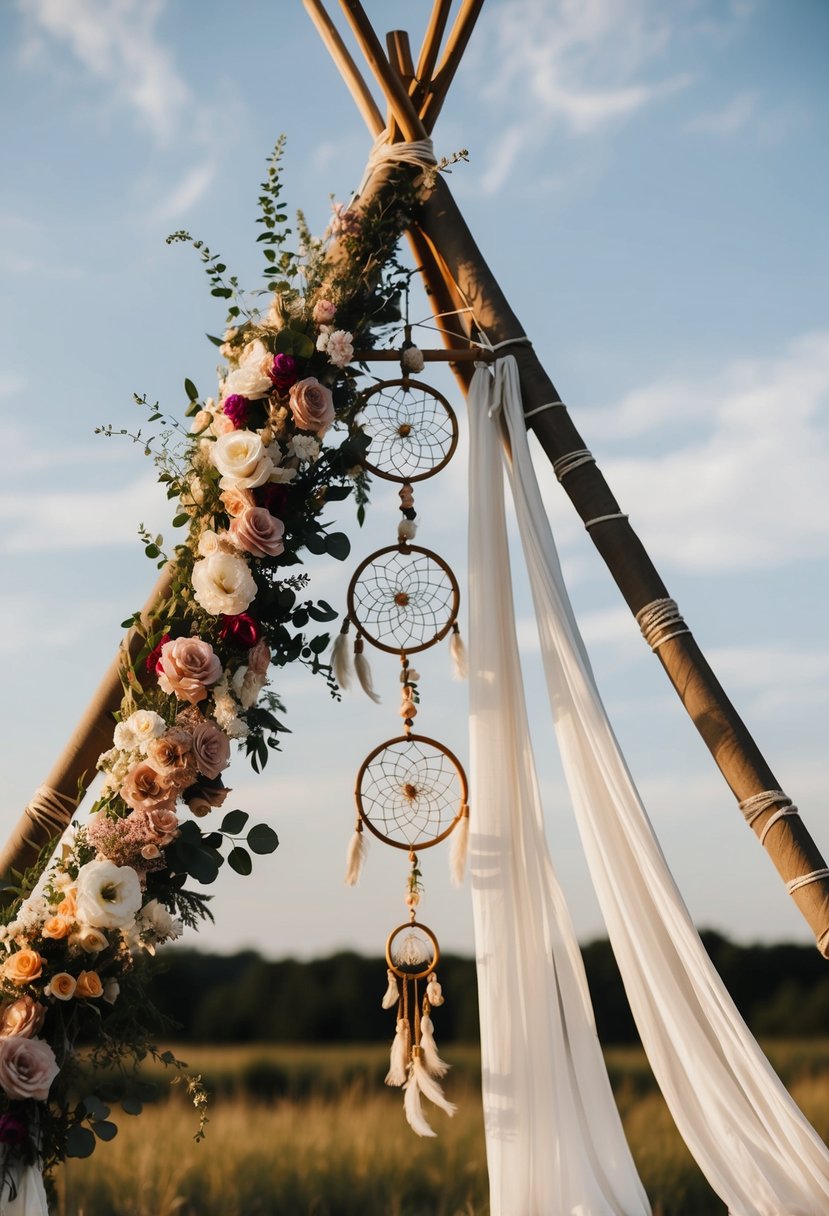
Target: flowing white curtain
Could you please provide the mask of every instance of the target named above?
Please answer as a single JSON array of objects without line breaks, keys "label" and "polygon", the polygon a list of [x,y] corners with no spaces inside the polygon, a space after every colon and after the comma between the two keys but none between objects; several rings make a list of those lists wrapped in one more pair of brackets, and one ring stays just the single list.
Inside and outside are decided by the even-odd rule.
[{"label": "flowing white curtain", "polygon": [[470,513],[470,630],[471,764],[474,795],[470,853],[480,998],[484,1106],[493,1216],[646,1216],[650,1209],[627,1147],[596,1035],[580,953],[546,845],[517,652],[505,525],[500,440],[488,413],[490,377],[477,378],[470,399],[472,437]]},{"label": "flowing white curtain", "polygon": [[[40,1170],[34,1166],[27,1166],[21,1171],[18,1179],[15,1199],[8,1199],[8,1186],[4,1185],[0,1191],[0,1213],[4,1216],[49,1216],[47,1201],[43,1180]],[[0,1172],[2,1171],[4,1150],[0,1147]]]},{"label": "flowing white curtain", "polygon": [[[494,388],[494,415],[501,415],[513,494],[531,584],[556,732],[572,799],[597,894],[646,1052],[681,1134],[711,1184],[735,1216],[825,1216],[829,1211],[829,1153],[775,1075],[741,1018],[705,952],[669,870],[607,718],[571,608],[530,459],[515,361],[510,357],[497,361],[494,387],[489,373],[479,368],[470,402],[480,446],[475,458],[490,461],[485,449],[502,441],[495,418],[485,427],[480,401]],[[485,960],[495,943],[489,921],[500,915],[497,899],[489,916],[480,911],[476,922],[484,933],[477,948]],[[500,1006],[500,1018],[526,1026],[529,1015],[523,1003],[512,1003],[510,992]],[[475,682],[487,682],[491,656],[476,647],[469,666],[482,665]],[[474,808],[483,791],[479,781],[492,779],[488,767],[478,774],[472,765]],[[496,491],[478,481],[478,498],[470,504],[473,515],[484,509],[483,498]],[[514,745],[520,755],[528,746],[522,722]],[[512,730],[509,707],[501,715],[502,728]],[[491,562],[503,562],[492,537]],[[534,915],[543,920],[548,913],[540,901]],[[548,1110],[555,1110],[553,1090],[547,1093]],[[471,548],[471,560],[480,562],[484,554]],[[490,611],[486,604],[475,607],[475,616]],[[477,903],[486,902],[486,890],[478,890]],[[556,1022],[557,1013],[546,1010],[547,1022]],[[548,1213],[581,1210],[549,1207]]]}]

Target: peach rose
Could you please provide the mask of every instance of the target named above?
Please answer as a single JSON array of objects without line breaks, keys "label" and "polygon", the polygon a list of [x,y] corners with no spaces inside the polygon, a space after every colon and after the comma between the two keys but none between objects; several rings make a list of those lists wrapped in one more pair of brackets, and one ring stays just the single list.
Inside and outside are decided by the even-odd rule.
[{"label": "peach rose", "polygon": [[197,637],[181,637],[162,645],[159,663],[159,685],[164,692],[194,704],[207,697],[207,688],[218,681],[222,673],[221,663],[210,644]]},{"label": "peach rose", "polygon": [[71,926],[71,922],[58,915],[50,918],[43,923],[41,931],[43,937],[54,940],[60,940],[64,938],[69,934]]},{"label": "peach rose", "polygon": [[265,675],[269,667],[271,656],[270,648],[268,644],[264,639],[260,639],[248,652],[248,669],[260,678]]},{"label": "peach rose", "polygon": [[327,299],[321,298],[315,303],[312,315],[313,319],[316,324],[330,324],[334,319],[336,311],[334,303]]},{"label": "peach rose", "polygon": [[253,507],[245,510],[231,521],[229,532],[235,543],[242,549],[257,557],[268,556],[277,556],[283,553],[284,524],[263,507]]},{"label": "peach rose", "polygon": [[154,843],[160,846],[164,846],[172,841],[178,829],[179,821],[174,811],[162,808],[147,811],[145,815],[148,826],[154,837]]},{"label": "peach rose", "polygon": [[324,435],[333,422],[335,415],[331,391],[312,376],[296,383],[290,390],[289,404],[295,425],[302,430],[314,432],[320,436]]},{"label": "peach rose", "polygon": [[147,811],[164,809],[172,811],[176,801],[177,789],[169,777],[161,774],[147,762],[139,762],[130,771],[121,787],[120,794],[129,807],[137,811]]},{"label": "peach rose", "polygon": [[34,950],[25,948],[9,956],[3,964],[2,971],[4,977],[12,982],[21,986],[27,984],[40,977],[45,960]]},{"label": "peach rose", "polygon": [[76,991],[76,981],[74,977],[68,973],[64,972],[60,972],[53,975],[45,990],[46,995],[50,995],[60,1000],[66,1001],[71,999]]},{"label": "peach rose", "polygon": [[250,490],[234,488],[230,488],[223,491],[220,498],[229,516],[237,516],[247,509],[255,506],[255,501]]},{"label": "peach rose", "polygon": [[209,778],[215,778],[230,764],[230,742],[225,733],[207,719],[194,726],[192,736],[192,752],[198,772]]},{"label": "peach rose", "polygon": [[190,734],[174,728],[161,737],[152,741],[147,750],[148,760],[165,780],[181,788],[191,784],[196,772],[196,765],[192,750]]},{"label": "peach rose", "polygon": [[0,1039],[0,1085],[9,1098],[46,1100],[51,1085],[60,1070],[52,1049],[45,1041],[15,1036]]},{"label": "peach rose", "polygon": [[93,971],[81,971],[77,978],[77,982],[75,992],[76,997],[80,999],[87,998],[96,999],[101,997],[103,993],[103,985],[97,972]]},{"label": "peach rose", "polygon": [[14,1000],[6,1002],[0,1006],[0,1037],[15,1036],[30,1038],[35,1036],[41,1028],[45,1017],[46,1009],[29,995],[24,995]]}]

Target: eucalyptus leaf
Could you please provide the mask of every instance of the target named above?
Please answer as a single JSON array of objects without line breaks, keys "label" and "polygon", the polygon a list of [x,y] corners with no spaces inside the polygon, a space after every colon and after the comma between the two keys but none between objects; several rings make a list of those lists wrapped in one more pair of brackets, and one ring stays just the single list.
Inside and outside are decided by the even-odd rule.
[{"label": "eucalyptus leaf", "polygon": [[252,861],[247,850],[240,847],[235,847],[228,855],[228,863],[233,870],[241,875],[249,875],[252,871]]},{"label": "eucalyptus leaf", "polygon": [[247,844],[253,853],[263,855],[272,853],[278,848],[279,842],[277,834],[271,827],[265,824],[256,824],[247,835]]},{"label": "eucalyptus leaf", "polygon": [[249,819],[249,814],[241,810],[233,810],[224,816],[219,830],[223,833],[233,836],[240,834],[246,825]]}]

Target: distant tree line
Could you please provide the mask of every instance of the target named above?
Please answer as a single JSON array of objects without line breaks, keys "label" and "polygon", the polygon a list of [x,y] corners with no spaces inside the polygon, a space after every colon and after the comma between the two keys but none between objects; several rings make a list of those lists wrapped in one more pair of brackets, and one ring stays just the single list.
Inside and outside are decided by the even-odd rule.
[{"label": "distant tree line", "polygon": [[[175,1034],[180,1041],[220,1043],[259,1042],[363,1042],[386,1039],[393,1032],[393,1015],[380,1007],[386,984],[385,961],[348,952],[310,961],[268,960],[252,950],[225,957],[189,950],[169,950],[152,985],[153,998],[162,1013],[176,1025]],[[829,966],[814,947],[788,944],[740,946],[711,930],[701,934],[711,958],[752,1031],[758,1035],[785,1037],[820,1036],[829,1033]],[[605,1044],[637,1043],[638,1037],[612,950],[606,940],[598,940],[582,948],[600,1037]],[[477,991],[474,959],[442,955],[439,971],[446,999],[437,1016],[440,1041],[476,1041],[478,1037]]]}]

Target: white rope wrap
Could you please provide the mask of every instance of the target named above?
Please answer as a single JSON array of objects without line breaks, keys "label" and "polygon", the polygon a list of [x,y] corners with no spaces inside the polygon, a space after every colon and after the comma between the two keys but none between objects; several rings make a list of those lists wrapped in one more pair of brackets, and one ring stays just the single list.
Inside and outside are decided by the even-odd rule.
[{"label": "white rope wrap", "polygon": [[671,598],[665,597],[653,601],[642,608],[636,615],[636,619],[645,640],[654,652],[664,643],[673,638],[682,634],[690,634],[690,630],[679,611],[677,603]]},{"label": "white rope wrap", "polygon": [[45,785],[40,785],[25,809],[25,815],[37,826],[49,829],[52,834],[65,831],[78,804],[77,800],[61,793]]},{"label": "white rope wrap", "polygon": [[584,522],[584,527],[589,530],[594,526],[604,522],[619,520],[626,520],[629,518],[628,514],[621,512],[616,512],[595,517]]},{"label": "white rope wrap", "polygon": [[793,894],[798,890],[810,884],[824,879],[829,878],[829,868],[824,867],[820,869],[816,870],[787,882],[786,887],[789,894]]},{"label": "white rope wrap", "polygon": [[792,805],[792,800],[781,790],[769,790],[760,792],[742,801],[738,805],[748,825],[751,826],[758,816],[771,807],[779,804],[783,806],[788,807]]},{"label": "white rope wrap", "polygon": [[384,130],[376,139],[369,154],[365,170],[355,197],[363,193],[370,178],[379,168],[386,165],[405,164],[423,168],[433,167],[437,162],[434,153],[433,142],[430,138],[409,142],[402,141],[390,143],[388,130]]},{"label": "white rope wrap", "polygon": [[529,419],[538,414],[557,407],[565,407],[565,403],[559,400],[551,402],[535,407],[529,411],[525,411],[523,415],[525,419]]},{"label": "white rope wrap", "polygon": [[762,847],[765,843],[766,837],[773,826],[784,817],[800,815],[797,806],[791,805],[779,809],[773,814],[769,818],[762,828],[759,838]]},{"label": "white rope wrap", "polygon": [[595,463],[595,456],[587,449],[576,449],[560,457],[553,461],[553,470],[560,483],[565,476],[577,468],[589,463]]}]

